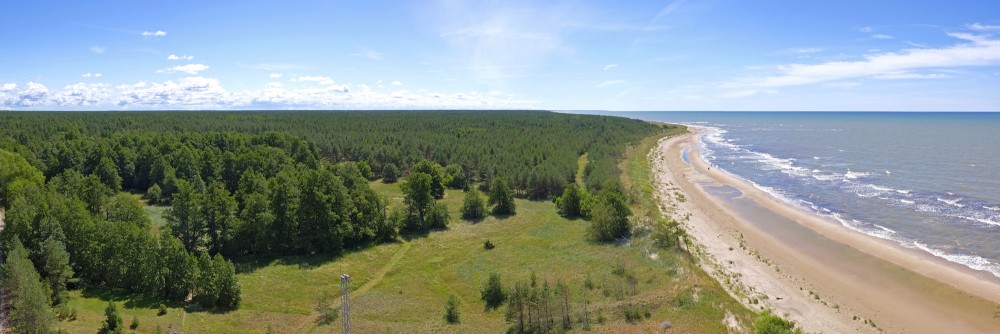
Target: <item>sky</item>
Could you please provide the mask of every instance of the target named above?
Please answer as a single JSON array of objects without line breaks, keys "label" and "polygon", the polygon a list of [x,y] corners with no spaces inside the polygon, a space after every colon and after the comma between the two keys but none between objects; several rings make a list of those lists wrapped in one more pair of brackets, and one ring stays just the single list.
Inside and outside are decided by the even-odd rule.
[{"label": "sky", "polygon": [[0,12],[0,109],[17,110],[269,109],[492,109],[720,111],[1000,111],[1000,0],[920,1],[673,0],[669,1],[295,1],[9,1]]}]

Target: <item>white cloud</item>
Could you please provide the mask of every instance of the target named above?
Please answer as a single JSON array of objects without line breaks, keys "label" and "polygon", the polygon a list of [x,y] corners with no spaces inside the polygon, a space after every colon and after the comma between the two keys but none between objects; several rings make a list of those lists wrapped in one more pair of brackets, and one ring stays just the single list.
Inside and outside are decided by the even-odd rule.
[{"label": "white cloud", "polygon": [[349,55],[356,56],[361,56],[369,59],[376,60],[381,60],[383,56],[382,54],[373,50],[371,50],[367,48],[362,48],[362,50],[356,53],[352,53]]},{"label": "white cloud", "polygon": [[402,84],[402,82],[398,81],[393,81],[391,84],[391,85],[396,86],[401,86]]},{"label": "white cloud", "polygon": [[105,53],[107,49],[106,47],[98,46],[92,46],[92,47],[88,49],[93,53],[98,54],[103,54]]},{"label": "white cloud", "polygon": [[608,64],[603,67],[603,70],[606,71],[610,70],[611,69],[615,68],[619,66],[619,64],[614,63],[612,64]]},{"label": "white cloud", "polygon": [[283,74],[281,73],[271,73],[270,75],[269,73],[269,78],[279,78],[283,76]]},{"label": "white cloud", "polygon": [[615,85],[621,84],[625,82],[624,80],[610,80],[599,83],[595,86],[598,88],[604,88]]},{"label": "white cloud", "polygon": [[191,60],[195,57],[186,55],[179,56],[172,54],[167,57],[167,60]]},{"label": "white cloud", "polygon": [[6,83],[1,86],[3,88],[0,88],[0,92],[6,92],[15,90],[18,86],[16,83]]},{"label": "white cloud", "polygon": [[441,92],[400,90],[389,92],[374,92],[365,85],[349,86],[331,86],[289,89],[276,82],[269,83],[259,89],[229,91],[223,88],[218,79],[201,77],[186,77],[176,81],[170,80],[160,83],[139,82],[132,84],[114,86],[100,83],[77,83],[52,92],[39,83],[29,83],[22,90],[13,84],[5,84],[0,92],[0,108],[23,109],[51,109],[55,108],[72,109],[414,109],[530,109],[537,101],[517,99],[509,95],[501,96],[476,92]]},{"label": "white cloud", "polygon": [[832,82],[830,83],[826,83],[824,86],[831,88],[847,89],[859,86],[862,84],[858,82]]},{"label": "white cloud", "polygon": [[102,73],[85,73],[81,75],[81,77],[86,78],[100,78],[102,75]]},{"label": "white cloud", "polygon": [[907,49],[897,52],[888,52],[865,55],[861,61],[838,61],[813,64],[790,64],[777,66],[778,75],[739,78],[723,84],[723,88],[741,90],[755,87],[759,88],[803,85],[856,78],[877,77],[898,79],[907,78],[926,78],[939,76],[917,73],[922,70],[972,66],[993,66],[1000,65],[1000,40],[993,39],[986,35],[979,35],[960,33],[953,33],[948,36],[966,41],[949,47],[930,49]]},{"label": "white cloud", "polygon": [[874,31],[874,30],[872,27],[868,26],[865,27],[857,28],[858,31],[865,33],[870,33]]},{"label": "white cloud", "polygon": [[145,37],[162,37],[167,35],[167,33],[163,31],[159,30],[155,31],[144,31],[140,34]]},{"label": "white cloud", "polygon": [[321,85],[333,85],[336,83],[331,78],[323,76],[299,76],[290,80],[292,81],[311,82],[315,82]]},{"label": "white cloud", "polygon": [[170,73],[181,72],[186,73],[192,75],[196,75],[200,72],[209,69],[209,66],[202,64],[186,64],[165,69],[157,70],[156,73]]},{"label": "white cloud", "polygon": [[918,79],[943,79],[952,78],[953,76],[947,74],[935,73],[925,74],[906,72],[899,72],[895,73],[891,73],[876,75],[872,77],[876,79],[887,80],[895,80]]},{"label": "white cloud", "polygon": [[977,31],[1000,31],[1000,25],[985,25],[977,22],[972,24],[967,25],[967,28]]},{"label": "white cloud", "polygon": [[803,47],[801,48],[795,48],[789,49],[785,52],[791,53],[798,54],[808,54],[817,53],[823,51],[823,49],[814,47]]},{"label": "white cloud", "polygon": [[652,22],[655,23],[662,18],[667,16],[679,8],[686,0],[675,0],[670,3],[666,6],[660,10],[654,18]]},{"label": "white cloud", "polygon": [[881,34],[876,34],[869,36],[874,39],[893,39],[894,37],[889,35]]}]

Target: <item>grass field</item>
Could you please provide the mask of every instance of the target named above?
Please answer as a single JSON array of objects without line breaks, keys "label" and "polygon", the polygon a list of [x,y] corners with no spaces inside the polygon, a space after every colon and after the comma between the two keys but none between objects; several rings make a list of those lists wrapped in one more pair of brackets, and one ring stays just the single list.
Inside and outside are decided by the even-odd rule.
[{"label": "grass field", "polygon": [[[507,330],[502,308],[486,312],[478,291],[490,272],[500,273],[505,286],[536,273],[540,282],[561,280],[568,284],[573,294],[572,307],[575,321],[587,300],[593,332],[658,332],[663,321],[672,322],[671,332],[727,333],[726,317],[747,329],[753,314],[741,306],[682,253],[658,251],[641,235],[624,245],[592,243],[585,238],[588,222],[558,217],[553,202],[517,200],[517,215],[505,218],[490,217],[475,223],[458,219],[463,193],[449,189],[444,200],[454,217],[449,229],[340,255],[235,259],[242,288],[243,303],[238,310],[225,313],[184,309],[172,304],[165,316],[156,316],[156,304],[139,297],[73,290],[70,305],[78,310],[78,320],[59,322],[59,327],[73,333],[94,333],[100,328],[108,298],[116,300],[127,324],[136,316],[139,322],[138,332],[151,333],[157,329],[180,328],[186,333],[263,333],[270,329],[278,333],[339,333],[340,320],[322,327],[317,324],[316,304],[321,295],[337,295],[341,273],[352,275],[352,331],[359,333],[498,333]],[[635,208],[641,210],[653,203],[647,154],[657,138],[650,138],[633,148],[623,164],[626,180],[639,200]],[[460,324],[450,325],[443,320],[445,303],[450,293],[460,298]],[[650,308],[650,317],[635,323],[625,323],[622,307],[635,304]],[[397,184],[372,183],[373,188],[389,197],[395,205],[402,205],[402,194]],[[617,269],[632,273],[637,279],[636,295],[631,294],[624,278],[613,273]],[[150,214],[160,214],[165,207],[146,207]],[[488,239],[497,247],[486,251],[483,244]],[[583,286],[588,277],[594,289]]]}]

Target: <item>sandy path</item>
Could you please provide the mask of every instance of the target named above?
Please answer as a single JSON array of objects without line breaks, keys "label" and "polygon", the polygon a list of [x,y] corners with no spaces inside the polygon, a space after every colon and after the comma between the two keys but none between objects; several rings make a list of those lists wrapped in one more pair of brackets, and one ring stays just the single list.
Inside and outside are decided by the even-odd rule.
[{"label": "sandy path", "polygon": [[[700,159],[695,134],[663,139],[651,154],[657,179],[657,191],[667,211],[680,218],[699,245],[695,251],[703,259],[702,266],[716,277],[735,295],[752,308],[767,307],[796,321],[809,332],[876,332],[865,320],[872,319],[878,327],[892,333],[1000,333],[1000,287],[990,274],[988,278],[959,266],[949,264],[928,254],[920,254],[872,237],[851,231],[803,211],[791,207],[752,186],[708,166]],[[790,223],[779,231],[764,231],[763,226],[774,222],[754,221],[718,197],[708,194],[705,188],[725,184],[743,193],[740,199]],[[680,156],[683,148],[689,148],[690,166]],[[682,194],[685,200],[679,200],[677,194]]]}]

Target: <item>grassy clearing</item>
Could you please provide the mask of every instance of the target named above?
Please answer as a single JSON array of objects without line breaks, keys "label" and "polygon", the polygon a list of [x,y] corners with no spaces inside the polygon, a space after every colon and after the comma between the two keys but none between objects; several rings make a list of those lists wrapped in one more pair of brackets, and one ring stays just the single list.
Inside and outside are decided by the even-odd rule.
[{"label": "grassy clearing", "polygon": [[[314,310],[320,295],[337,293],[340,273],[352,274],[352,328],[358,333],[425,333],[485,333],[506,331],[503,308],[486,312],[478,291],[490,272],[499,272],[505,285],[528,278],[534,271],[540,281],[564,280],[573,292],[572,310],[575,322],[587,300],[593,332],[656,332],[664,320],[672,322],[672,332],[727,333],[725,318],[730,313],[737,323],[749,324],[751,313],[727,295],[719,285],[679,253],[658,251],[641,235],[626,245],[597,244],[586,240],[587,221],[561,218],[552,202],[517,200],[517,215],[501,219],[490,217],[475,223],[454,219],[449,229],[395,243],[380,245],[338,256],[312,256],[236,259],[244,300],[240,310],[222,313],[191,310],[186,313],[177,305],[168,305],[168,315],[156,316],[156,304],[136,298],[108,293],[73,291],[70,305],[78,310],[78,320],[58,323],[67,332],[92,333],[99,330],[107,300],[116,299],[127,324],[135,315],[141,324],[137,332],[152,333],[156,328],[181,327],[185,333],[264,333],[269,327],[280,333],[319,333],[339,331],[339,322],[318,327]],[[630,149],[623,177],[638,198],[637,210],[653,205],[651,177],[646,155],[658,137],[648,139]],[[442,319],[449,293],[459,297],[460,324],[450,325]],[[402,194],[397,184],[372,183],[373,188],[389,197],[393,206],[402,205]],[[630,305],[641,305],[650,310],[650,316],[635,323],[625,323],[624,308]],[[449,189],[444,200],[454,217],[458,217],[463,193]],[[636,293],[631,295],[628,281],[615,271],[636,277]],[[164,208],[147,206],[147,212],[158,215]],[[483,243],[489,239],[497,248],[485,251]],[[594,289],[584,286],[589,277]],[[601,325],[597,321],[600,316],[607,320]]]},{"label": "grassy clearing", "polygon": [[589,153],[585,152],[585,153],[579,156],[577,163],[578,167],[576,172],[575,177],[576,184],[582,188],[586,188],[585,179],[585,174],[586,168],[589,162],[588,157]]}]

